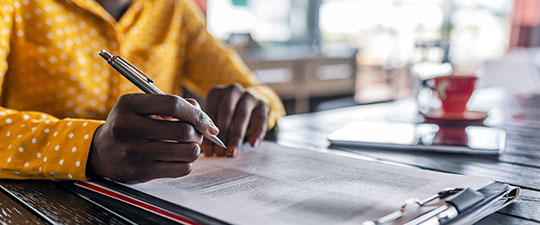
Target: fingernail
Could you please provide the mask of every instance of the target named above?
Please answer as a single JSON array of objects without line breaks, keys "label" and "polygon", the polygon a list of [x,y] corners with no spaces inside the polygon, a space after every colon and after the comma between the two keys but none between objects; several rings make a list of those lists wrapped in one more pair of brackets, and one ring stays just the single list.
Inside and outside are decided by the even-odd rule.
[{"label": "fingernail", "polygon": [[218,135],[219,133],[219,129],[214,124],[210,124],[209,129],[210,133],[213,135]]},{"label": "fingernail", "polygon": [[251,147],[255,148],[257,146],[255,145],[258,139],[256,138],[250,138],[249,143]]},{"label": "fingernail", "polygon": [[197,146],[196,155],[197,156],[201,155],[202,153],[202,151],[200,145],[195,145]]},{"label": "fingernail", "polygon": [[260,145],[261,141],[260,139],[256,139],[253,145],[254,148],[256,148]]},{"label": "fingernail", "polygon": [[236,146],[232,146],[234,147],[229,147],[231,148],[227,149],[227,156],[229,157],[233,157],[237,155],[238,149]]}]

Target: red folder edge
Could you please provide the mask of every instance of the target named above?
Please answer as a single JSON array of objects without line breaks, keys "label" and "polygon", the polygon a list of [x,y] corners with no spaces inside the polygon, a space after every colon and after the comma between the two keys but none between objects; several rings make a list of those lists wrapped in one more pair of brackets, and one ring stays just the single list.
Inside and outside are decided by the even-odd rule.
[{"label": "red folder edge", "polygon": [[86,189],[115,199],[150,212],[167,218],[181,224],[190,225],[202,225],[192,221],[167,210],[154,206],[148,204],[139,200],[133,198],[97,184],[86,182],[80,181],[76,181],[75,185]]}]

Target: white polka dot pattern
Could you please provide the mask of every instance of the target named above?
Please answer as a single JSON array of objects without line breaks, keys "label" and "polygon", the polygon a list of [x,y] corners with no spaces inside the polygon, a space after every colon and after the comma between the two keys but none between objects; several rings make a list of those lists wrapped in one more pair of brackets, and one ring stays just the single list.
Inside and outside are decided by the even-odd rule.
[{"label": "white polka dot pattern", "polygon": [[[85,166],[93,134],[115,103],[119,96],[127,93],[140,92],[136,87],[121,77],[96,54],[104,48],[115,54],[121,55],[152,76],[158,86],[167,93],[180,94],[180,85],[204,96],[213,86],[234,83],[239,83],[267,103],[271,108],[269,126],[273,125],[284,112],[277,96],[267,87],[259,85],[237,55],[210,36],[206,30],[203,20],[190,2],[185,0],[135,1],[125,13],[119,24],[94,0],[70,0],[68,5],[65,0],[0,0],[0,96],[5,98],[3,106],[15,109],[32,109],[26,113],[0,107],[0,172],[0,178],[26,178],[85,179]],[[15,53],[13,58],[8,63],[7,58],[10,53]],[[147,17],[140,14],[152,14]],[[12,79],[4,79],[7,75]]]},{"label": "white polka dot pattern", "polygon": [[[0,158],[0,178],[22,178],[29,176],[55,177],[55,179],[85,179],[85,168],[81,166],[82,162],[86,162],[91,141],[88,137],[88,133],[93,133],[97,127],[104,123],[101,121],[70,119],[68,118],[61,120],[46,114],[35,112],[19,112],[14,110],[10,110],[0,107],[0,147],[1,151]],[[18,170],[18,174],[14,172]]]}]

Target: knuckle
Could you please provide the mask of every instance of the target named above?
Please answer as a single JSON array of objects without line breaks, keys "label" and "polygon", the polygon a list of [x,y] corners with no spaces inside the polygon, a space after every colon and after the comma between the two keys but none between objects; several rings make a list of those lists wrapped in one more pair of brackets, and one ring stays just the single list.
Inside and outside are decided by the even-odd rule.
[{"label": "knuckle", "polygon": [[140,125],[136,123],[133,122],[136,121],[136,118],[138,115],[129,114],[131,113],[126,113],[126,114],[119,116],[114,116],[114,118],[105,122],[110,124],[108,126],[110,130],[111,129],[112,136],[116,138],[120,138],[124,137],[126,138],[131,134],[133,134],[133,130],[136,130]]},{"label": "knuckle", "polygon": [[264,114],[262,115],[266,117],[268,114],[270,110],[270,107],[263,101],[259,100],[259,104],[258,102],[259,107],[261,107],[262,111],[261,109],[261,113]]},{"label": "knuckle", "polygon": [[186,159],[190,162],[193,162],[197,160],[200,154],[201,149],[199,145],[195,143],[191,143],[188,148],[191,153],[191,155]]},{"label": "knuckle", "polygon": [[165,111],[169,113],[169,114],[173,114],[173,113],[178,111],[182,106],[181,98],[177,96],[173,95],[163,95],[168,97],[164,97],[165,99]]},{"label": "knuckle", "polygon": [[244,89],[242,85],[241,87],[241,85],[237,83],[233,83],[232,85],[234,88],[234,89],[238,90],[242,90],[243,92]]},{"label": "knuckle", "polygon": [[[143,100],[139,97],[143,94],[134,93],[130,93],[132,94],[125,94],[119,97],[118,101],[117,99],[117,104],[124,106],[125,105],[130,105],[135,101],[139,101]],[[140,99],[137,99],[138,98]]]},{"label": "knuckle", "polygon": [[244,92],[242,98],[250,102],[254,102],[258,103],[259,100],[252,94],[249,92]]},{"label": "knuckle", "polygon": [[203,111],[199,110],[197,111],[196,112],[196,116],[197,120],[196,124],[197,128],[200,128],[206,125],[206,124],[210,124],[208,117]]},{"label": "knuckle", "polygon": [[225,89],[228,93],[233,94],[238,94],[244,92],[244,88],[240,85],[236,83],[228,85]]},{"label": "knuckle", "polygon": [[257,99],[257,105],[261,107],[262,107],[263,110],[268,111],[269,109],[269,107],[267,103],[259,99]]},{"label": "knuckle", "polygon": [[209,91],[208,96],[210,97],[219,96],[224,88],[219,86],[213,88]]},{"label": "knuckle", "polygon": [[238,84],[234,83],[235,84],[231,84],[226,87],[227,90],[231,91],[236,90],[240,90],[240,86]]},{"label": "knuckle", "polygon": [[184,125],[180,126],[180,130],[179,134],[183,137],[180,137],[186,139],[191,139],[191,137],[192,137],[196,134],[195,129],[192,125],[188,124],[182,124]]},{"label": "knuckle", "polygon": [[115,138],[119,138],[122,137],[123,133],[125,133],[123,128],[119,126],[113,126],[111,129],[112,136]]},{"label": "knuckle", "polygon": [[133,94],[126,94],[121,96],[120,96],[117,102],[120,104],[121,104],[129,102],[129,101],[133,96]]},{"label": "knuckle", "polygon": [[127,122],[122,118],[118,118],[117,120],[113,121],[110,122],[112,123],[111,130],[112,136],[115,138],[120,138],[126,135],[128,129],[127,126]]},{"label": "knuckle", "polygon": [[169,96],[168,100],[168,104],[167,105],[171,108],[168,108],[168,112],[172,114],[173,113],[179,111],[182,107],[182,99],[179,97],[175,95],[167,95]]}]

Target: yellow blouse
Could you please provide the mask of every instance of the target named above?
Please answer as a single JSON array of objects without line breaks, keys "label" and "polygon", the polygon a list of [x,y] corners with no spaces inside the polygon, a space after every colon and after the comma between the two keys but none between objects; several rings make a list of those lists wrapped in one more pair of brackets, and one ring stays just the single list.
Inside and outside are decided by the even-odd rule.
[{"label": "yellow blouse", "polygon": [[118,22],[94,0],[0,0],[0,106],[0,178],[25,179],[86,179],[85,172],[88,153],[94,131],[103,121],[120,95],[140,91],[115,71],[97,54],[101,48],[122,56],[139,67],[156,81],[156,85],[166,93],[180,94],[182,85],[198,94],[205,95],[213,86],[234,83],[238,83],[270,105],[269,127],[273,126],[284,110],[278,97],[267,87],[258,83],[235,53],[218,42],[207,32],[202,19],[191,3],[184,0],[135,0]]}]

